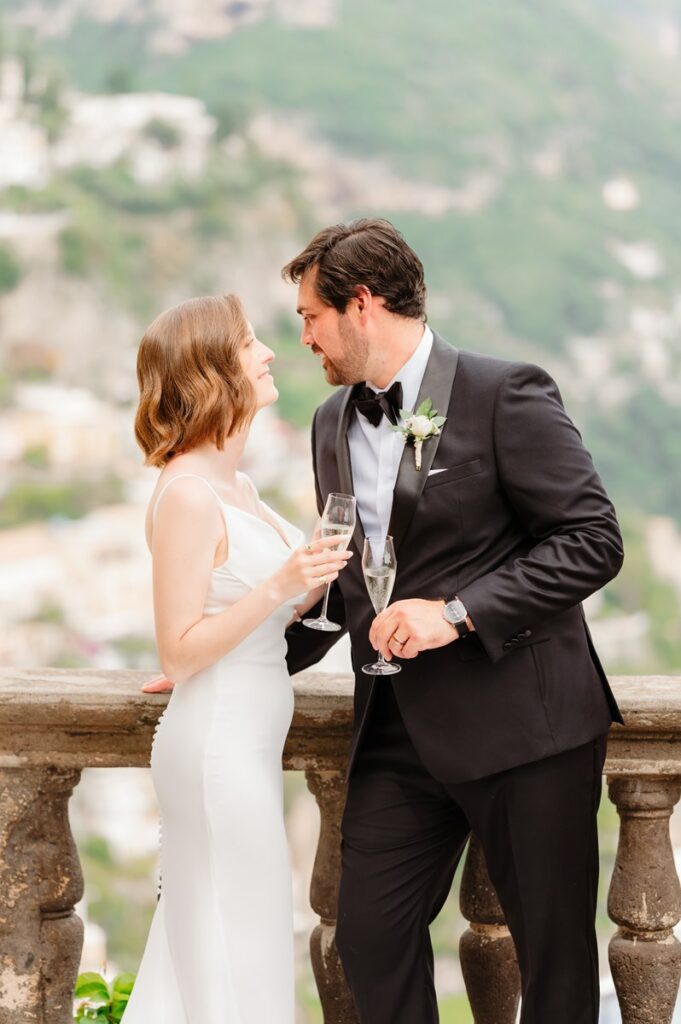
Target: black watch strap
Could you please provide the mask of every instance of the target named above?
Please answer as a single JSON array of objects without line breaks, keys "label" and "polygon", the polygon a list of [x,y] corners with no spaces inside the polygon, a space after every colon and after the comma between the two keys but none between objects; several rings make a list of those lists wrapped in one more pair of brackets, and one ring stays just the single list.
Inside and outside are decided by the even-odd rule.
[{"label": "black watch strap", "polygon": [[[459,638],[463,638],[467,636],[472,632],[468,625],[466,616],[462,619],[457,620],[453,622],[448,616],[446,616],[447,620],[450,624],[454,625],[457,630],[458,636]],[[446,606],[456,600],[460,600],[456,594],[450,601],[445,600]]]},{"label": "black watch strap", "polygon": [[468,624],[465,618],[464,619],[456,623],[456,627],[459,637],[459,638],[463,638],[470,634],[471,630],[469,629]]}]

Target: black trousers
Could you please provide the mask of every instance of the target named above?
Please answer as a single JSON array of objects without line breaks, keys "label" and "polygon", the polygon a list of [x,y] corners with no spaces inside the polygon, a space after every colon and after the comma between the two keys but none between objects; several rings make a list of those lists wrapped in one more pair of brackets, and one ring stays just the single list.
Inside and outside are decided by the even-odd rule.
[{"label": "black trousers", "polygon": [[443,906],[470,831],[478,836],[516,948],[522,979],[522,1024],[598,1024],[599,982],[595,918],[599,864],[596,820],[606,748],[606,735],[574,749],[471,782],[443,785],[427,773],[407,734],[388,679],[378,679],[368,727],[351,774],[342,825],[342,864],[336,937],[338,950],[362,1024],[435,1024],[439,1021],[433,977],[433,956],[428,927]]}]

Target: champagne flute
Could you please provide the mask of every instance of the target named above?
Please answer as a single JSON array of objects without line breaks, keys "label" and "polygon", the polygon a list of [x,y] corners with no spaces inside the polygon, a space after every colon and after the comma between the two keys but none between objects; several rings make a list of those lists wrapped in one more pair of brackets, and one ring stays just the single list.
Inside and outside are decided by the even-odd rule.
[{"label": "champagne flute", "polygon": [[[340,493],[330,493],[327,499],[321,522],[321,537],[328,537],[338,536],[344,538],[344,542],[335,546],[336,550],[343,551],[347,549],[355,529],[356,517],[356,501],[354,496]],[[309,618],[303,620],[303,625],[309,628],[327,632],[338,631],[342,629],[340,625],[328,619],[327,614],[331,583],[327,583],[323,606],[321,615],[317,619]]]},{"label": "champagne flute", "polygon": [[[376,614],[380,614],[388,605],[395,581],[397,565],[392,536],[370,536],[365,539],[362,560],[362,568],[367,589]],[[401,671],[401,666],[392,662],[388,662],[380,652],[378,662],[362,666],[362,672],[371,675],[391,675]]]}]

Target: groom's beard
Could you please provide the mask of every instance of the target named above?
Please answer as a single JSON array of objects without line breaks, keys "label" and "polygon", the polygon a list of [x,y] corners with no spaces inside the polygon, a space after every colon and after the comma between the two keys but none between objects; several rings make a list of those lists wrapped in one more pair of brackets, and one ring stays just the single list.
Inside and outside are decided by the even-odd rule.
[{"label": "groom's beard", "polygon": [[325,353],[323,357],[325,362],[324,369],[326,380],[333,385],[351,385],[365,381],[369,349],[369,344],[366,338],[352,328],[346,317],[340,316],[338,322],[339,335],[343,345],[343,355],[332,361]]}]

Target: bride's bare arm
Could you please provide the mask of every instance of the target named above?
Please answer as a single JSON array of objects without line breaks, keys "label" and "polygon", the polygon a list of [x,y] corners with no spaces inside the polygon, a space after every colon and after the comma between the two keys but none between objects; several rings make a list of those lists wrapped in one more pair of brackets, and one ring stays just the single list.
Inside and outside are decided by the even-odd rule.
[{"label": "bride's bare arm", "polygon": [[224,611],[214,615],[204,616],[203,611],[216,549],[224,530],[222,517],[213,498],[179,480],[159,504],[152,539],[153,585],[156,642],[163,673],[173,683],[179,683],[223,657],[271,615],[283,602],[304,591],[315,589],[319,575],[335,580],[349,553],[332,550],[337,546],[337,537],[312,541],[312,550],[297,549],[278,571]]},{"label": "bride's bare arm", "polygon": [[[321,601],[324,595],[325,585],[322,585],[308,592],[304,601],[295,606],[294,614],[287,624],[287,628],[295,622],[300,620],[308,611]],[[175,684],[165,675],[161,675],[153,678],[146,683],[141,688],[143,692],[154,693],[165,692],[172,689]]]}]

